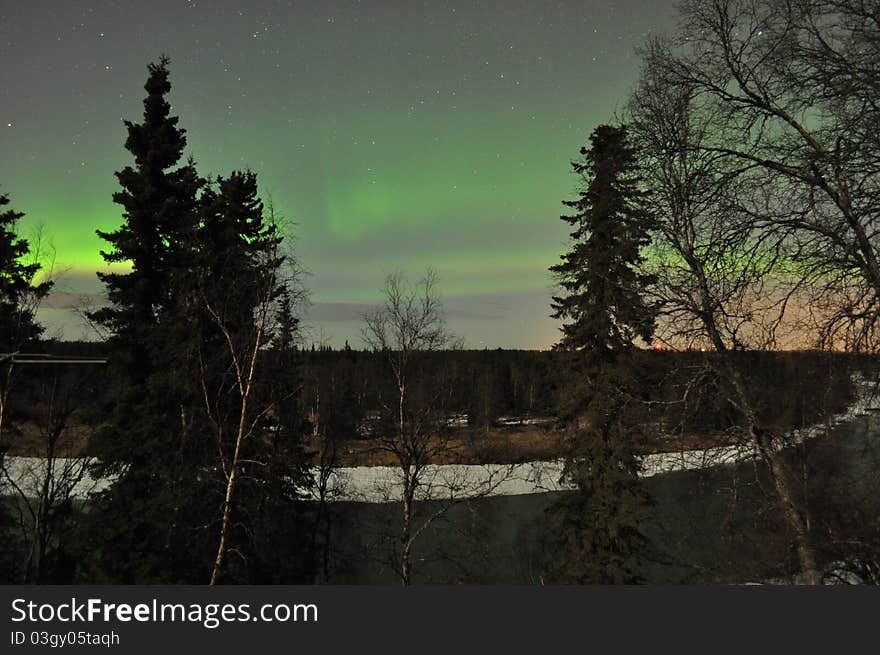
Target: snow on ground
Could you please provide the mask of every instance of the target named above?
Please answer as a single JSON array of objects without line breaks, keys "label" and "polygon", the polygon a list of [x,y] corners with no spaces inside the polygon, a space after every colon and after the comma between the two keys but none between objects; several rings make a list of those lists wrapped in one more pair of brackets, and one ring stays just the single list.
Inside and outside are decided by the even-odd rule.
[{"label": "snow on ground", "polygon": [[[496,464],[474,465],[429,465],[421,475],[422,483],[417,492],[417,498],[451,499],[464,497],[529,494],[563,490],[572,488],[560,481],[563,465],[562,460],[530,462],[512,465]],[[392,502],[399,500],[402,487],[401,472],[396,467],[348,467],[337,469],[330,478],[327,496],[328,500],[365,502]],[[691,451],[656,453],[642,458],[642,478],[664,473],[733,464],[756,456],[749,446],[727,446]],[[789,446],[822,435],[835,426],[863,415],[880,410],[873,384],[859,377],[855,380],[858,393],[856,400],[843,412],[820,424],[792,432],[782,443]],[[26,495],[36,495],[45,476],[46,460],[38,457],[5,457],[5,469],[1,474],[13,481]],[[93,479],[87,474],[74,486],[73,497],[84,498],[109,486],[110,479]],[[56,470],[62,470],[68,460],[56,460]]]},{"label": "snow on ground", "polygon": [[[419,496],[440,498],[454,496],[516,495],[565,490],[573,487],[560,481],[563,468],[563,460],[530,462],[516,465],[437,465],[428,467],[425,477],[432,480],[432,486]],[[331,497],[337,500],[372,502],[387,502],[399,499],[402,486],[399,470],[391,467],[352,467],[339,469],[339,482],[332,486]],[[746,444],[705,449],[651,454],[642,458],[641,478],[670,472],[728,465],[756,457],[754,449]],[[873,384],[857,375],[854,379],[857,391],[856,400],[843,412],[833,416],[823,423],[793,432],[781,440],[780,447],[800,443],[806,439],[818,437],[834,427],[858,417],[880,410],[880,402]],[[444,486],[444,480],[455,481]]]},{"label": "snow on ground", "polygon": [[[82,460],[75,458],[55,458],[53,470],[52,491],[56,492],[56,497],[64,496],[64,488],[72,483],[73,489],[71,495],[75,498],[85,498],[91,493],[102,491],[110,485],[111,478],[93,479],[88,470],[81,470]],[[3,463],[3,469],[0,473],[0,482],[4,485],[12,483],[22,493],[29,497],[37,496],[46,478],[48,460],[40,457],[5,456]]]},{"label": "snow on ground", "polygon": [[[455,499],[465,497],[527,494],[563,489],[559,482],[562,466],[561,462],[531,462],[520,464],[452,465],[428,465],[421,474],[421,482],[416,494],[416,498]],[[328,497],[334,500],[369,502],[393,502],[400,499],[403,484],[400,468],[381,466],[377,467],[350,467],[340,468],[331,479]]]}]

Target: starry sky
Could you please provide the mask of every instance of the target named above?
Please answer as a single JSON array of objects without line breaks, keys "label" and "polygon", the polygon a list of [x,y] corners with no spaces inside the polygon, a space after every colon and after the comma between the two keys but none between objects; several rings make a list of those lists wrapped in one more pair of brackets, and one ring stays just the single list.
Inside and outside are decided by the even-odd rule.
[{"label": "starry sky", "polygon": [[360,345],[358,315],[378,299],[384,274],[397,269],[415,277],[428,266],[437,270],[451,328],[472,347],[547,348],[558,339],[558,324],[548,317],[552,280],[547,271],[567,246],[561,201],[572,197],[578,185],[568,165],[595,126],[614,119],[639,71],[634,49],[649,33],[670,30],[675,18],[671,0],[464,1],[304,2],[274,1],[0,2],[0,192],[10,194],[13,207],[28,214],[19,227],[25,235],[41,225],[54,247],[58,288],[39,314],[53,334],[71,339],[92,337],[73,309],[85,300],[100,302],[101,288],[93,273],[104,265],[98,253],[103,244],[93,231],[118,227],[122,215],[110,196],[118,187],[113,173],[129,162],[122,119],[140,120],[147,63],[165,53],[171,58],[172,106],[188,136],[188,149],[203,176],[250,168],[258,173],[263,193],[286,218],[312,296],[307,319],[311,341]]}]

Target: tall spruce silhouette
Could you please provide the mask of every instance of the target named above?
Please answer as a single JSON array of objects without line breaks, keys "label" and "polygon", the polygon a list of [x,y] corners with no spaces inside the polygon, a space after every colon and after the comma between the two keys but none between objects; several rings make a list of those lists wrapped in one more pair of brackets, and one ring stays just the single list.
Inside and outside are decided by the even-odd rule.
[{"label": "tall spruce silhouette", "polygon": [[191,161],[181,163],[187,139],[166,98],[171,89],[167,57],[149,65],[142,122],[126,121],[127,135],[125,145],[135,162],[116,173],[121,189],[112,197],[123,209],[123,223],[115,231],[97,233],[109,245],[101,254],[108,264],[128,264],[129,270],[108,270],[97,273],[105,288],[110,305],[91,313],[91,319],[107,331],[114,385],[112,401],[96,427],[90,446],[99,461],[97,474],[116,476],[115,483],[98,498],[91,520],[100,574],[121,582],[175,582],[188,580],[193,562],[200,558],[210,540],[192,527],[205,522],[205,500],[197,491],[198,483],[206,484],[207,457],[195,418],[198,398],[191,376],[194,242],[199,219],[199,193],[205,184]]},{"label": "tall spruce silhouette", "polygon": [[[268,367],[264,350],[272,331],[254,318],[281,295],[285,282],[279,272],[285,259],[278,254],[282,237],[275,224],[265,222],[255,174],[241,171],[209,182],[200,177],[192,160],[181,163],[187,139],[166,98],[171,89],[167,57],[149,66],[142,123],[127,122],[127,147],[135,162],[116,174],[122,188],[113,199],[123,207],[123,224],[113,232],[97,232],[110,246],[102,254],[108,264],[129,264],[129,271],[112,270],[99,273],[111,304],[90,314],[93,321],[107,330],[114,384],[112,400],[99,417],[90,445],[99,462],[96,474],[115,476],[113,484],[97,498],[88,520],[89,550],[95,554],[91,579],[130,583],[205,583],[211,573],[220,541],[236,553],[221,570],[224,581],[302,581],[308,557],[281,556],[297,543],[298,491],[306,482],[298,406],[290,400],[298,380],[295,356]],[[242,363],[252,361],[247,403],[241,401]],[[229,484],[231,470],[238,484]]]},{"label": "tall spruce silhouette", "polygon": [[552,574],[561,581],[580,583],[637,583],[639,558],[646,544],[638,525],[646,497],[640,485],[634,439],[639,421],[638,385],[629,358],[636,339],[650,340],[656,311],[640,294],[651,278],[640,271],[642,248],[649,243],[652,219],[638,181],[637,155],[629,143],[625,127],[602,125],[592,132],[590,148],[581,148],[582,159],[571,164],[587,185],[576,200],[563,202],[575,212],[561,218],[572,227],[571,248],[551,270],[564,293],[553,297],[553,317],[565,320],[558,349],[573,351],[572,366],[560,413],[573,433],[569,441],[564,476],[577,485],[577,492],[561,503],[563,560]]},{"label": "tall spruce silhouette", "polygon": [[125,122],[128,134],[125,146],[134,158],[134,166],[127,166],[115,174],[123,190],[114,193],[113,200],[123,207],[123,224],[113,232],[96,231],[110,246],[100,253],[107,264],[130,263],[130,272],[103,271],[97,274],[105,287],[111,305],[90,314],[93,320],[108,330],[117,355],[126,355],[125,363],[132,378],[143,381],[154,366],[150,356],[150,330],[172,312],[191,259],[192,238],[198,222],[198,193],[205,183],[199,176],[192,161],[178,166],[186,146],[185,130],[178,126],[178,117],[170,115],[171,108],[166,97],[171,89],[167,56],[149,65],[142,123]]}]

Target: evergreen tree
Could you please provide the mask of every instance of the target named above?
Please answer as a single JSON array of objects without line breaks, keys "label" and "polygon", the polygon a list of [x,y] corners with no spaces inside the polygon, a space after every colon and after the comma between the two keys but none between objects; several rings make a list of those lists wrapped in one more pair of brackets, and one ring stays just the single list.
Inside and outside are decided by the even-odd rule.
[{"label": "evergreen tree", "polygon": [[[228,178],[218,177],[215,188],[206,189],[202,199],[203,217],[197,235],[201,300],[222,316],[233,332],[243,335],[253,323],[253,313],[261,298],[261,290],[272,284],[270,278],[279,274],[283,259],[278,252],[282,237],[274,224],[266,224],[263,215],[264,207],[259,197],[256,174],[249,171],[232,173]],[[282,286],[276,282],[270,292],[273,300],[282,294]]]},{"label": "evergreen tree", "polygon": [[36,285],[36,279],[43,266],[37,261],[27,261],[31,251],[29,242],[19,237],[16,231],[17,222],[25,215],[10,208],[3,210],[11,203],[8,195],[0,194],[0,347],[4,353],[12,353],[38,340],[44,329],[36,322],[35,311],[40,300],[48,294],[52,286],[49,280]]},{"label": "evergreen tree", "polygon": [[562,262],[550,268],[565,295],[553,297],[553,318],[572,319],[562,327],[563,336],[558,347],[570,350],[585,350],[604,358],[609,351],[630,349],[636,337],[649,340],[653,331],[655,312],[640,295],[640,290],[646,287],[651,277],[639,272],[638,265],[642,262],[641,249],[649,243],[653,221],[645,203],[645,193],[639,189],[636,153],[628,143],[625,127],[602,125],[591,134],[591,149],[581,148],[582,161],[572,161],[573,170],[589,183],[576,200],[562,202],[576,211],[560,218],[574,228],[570,235],[572,246],[570,251],[562,255]]},{"label": "evergreen tree", "polygon": [[[284,290],[279,278],[284,259],[278,253],[282,238],[275,225],[265,222],[255,174],[239,171],[209,183],[199,176],[192,161],[180,165],[187,139],[165,97],[170,91],[168,60],[149,66],[143,122],[127,124],[126,146],[136,161],[117,174],[122,190],[113,197],[124,209],[122,225],[114,232],[98,232],[111,246],[103,255],[108,263],[130,263],[130,272],[101,272],[111,305],[92,313],[92,319],[107,329],[116,384],[112,405],[104,411],[90,446],[100,462],[96,474],[117,476],[113,485],[96,499],[88,528],[97,568],[91,579],[130,583],[205,583],[218,569],[218,542],[226,544],[242,557],[228,558],[224,579],[236,581],[297,581],[303,574],[296,558],[283,558],[279,543],[295,548],[298,505],[294,503],[306,477],[297,404],[287,402],[298,387],[294,351],[275,367],[267,366],[269,327],[260,319]],[[289,305],[289,332],[296,328]]]},{"label": "evergreen tree", "polygon": [[625,127],[602,125],[591,134],[591,148],[581,148],[582,160],[571,164],[586,183],[577,200],[563,202],[575,212],[561,218],[573,227],[571,250],[563,255],[560,263],[550,268],[565,294],[553,297],[554,318],[567,319],[558,348],[575,352],[568,392],[562,402],[562,416],[572,431],[564,474],[579,490],[562,503],[562,544],[565,554],[555,574],[562,581],[582,583],[625,583],[638,581],[638,559],[646,544],[639,528],[639,520],[646,498],[639,481],[635,439],[639,422],[638,388],[629,357],[636,338],[651,339],[656,311],[639,294],[651,278],[639,272],[642,248],[649,243],[652,220],[644,193],[639,189],[636,153],[628,143]]},{"label": "evergreen tree", "polygon": [[192,526],[205,523],[200,496],[192,484],[206,479],[198,470],[207,466],[195,418],[199,400],[191,375],[194,235],[199,221],[199,191],[205,185],[191,161],[180,165],[187,140],[166,98],[171,89],[167,57],[149,65],[143,119],[141,123],[125,122],[128,134],[125,145],[135,162],[116,173],[121,188],[112,198],[123,207],[123,223],[115,232],[97,232],[110,246],[102,255],[107,264],[129,263],[130,272],[99,272],[111,304],[92,313],[90,319],[107,330],[115,395],[94,433],[90,448],[99,460],[97,475],[117,475],[117,481],[99,498],[92,513],[93,547],[102,575],[119,582],[176,582],[188,580],[193,559],[198,559],[206,546],[198,541],[205,538]]},{"label": "evergreen tree", "polygon": [[281,294],[278,311],[276,319],[277,326],[275,336],[273,337],[272,344],[275,350],[281,352],[288,352],[296,347],[295,339],[299,330],[299,320],[293,313],[291,300],[289,291],[285,289]]},{"label": "evergreen tree", "polygon": [[[35,282],[42,268],[38,261],[28,261],[31,251],[29,242],[19,237],[16,228],[18,221],[25,215],[8,207],[10,200],[6,194],[0,194],[0,354],[0,433],[0,470],[3,470],[3,458],[10,444],[11,424],[9,413],[9,400],[14,380],[15,368],[12,357],[14,353],[34,347],[44,330],[35,319],[35,312],[40,300],[48,294],[52,285],[51,281]],[[14,561],[17,552],[12,546],[15,537],[10,533],[13,523],[4,506],[0,503],[0,534],[3,542],[10,545],[0,559],[0,581],[13,581],[17,575],[18,562]],[[0,498],[5,494],[0,484]]]},{"label": "evergreen tree", "polygon": [[115,173],[122,189],[114,194],[112,199],[123,207],[124,223],[113,232],[96,231],[111,247],[101,253],[106,264],[129,263],[131,272],[99,272],[98,276],[105,286],[111,305],[92,314],[92,319],[109,331],[118,356],[126,356],[124,363],[134,380],[143,380],[151,373],[152,363],[149,352],[153,327],[160,323],[164,314],[175,311],[176,287],[187,273],[193,233],[197,224],[198,193],[204,184],[191,161],[177,168],[186,146],[185,130],[178,127],[178,118],[170,115],[170,105],[165,97],[170,91],[168,59],[163,57],[158,64],[151,62],[145,87],[144,114],[142,123],[125,122],[128,134],[125,146],[134,158],[135,164]]}]

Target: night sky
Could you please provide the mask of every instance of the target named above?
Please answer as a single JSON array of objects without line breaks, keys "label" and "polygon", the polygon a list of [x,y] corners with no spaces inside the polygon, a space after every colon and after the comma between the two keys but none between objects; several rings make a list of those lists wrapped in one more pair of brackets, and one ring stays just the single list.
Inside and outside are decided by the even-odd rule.
[{"label": "night sky", "polygon": [[109,230],[121,224],[121,212],[110,196],[118,187],[113,173],[129,162],[122,118],[140,121],[147,63],[165,53],[171,58],[173,110],[188,133],[188,148],[203,176],[249,167],[258,173],[263,192],[288,219],[312,297],[309,339],[360,346],[358,314],[377,297],[385,272],[398,269],[414,275],[431,265],[439,274],[451,326],[472,347],[545,348],[557,340],[557,325],[548,316],[552,282],[547,271],[565,248],[566,229],[558,217],[577,186],[568,163],[596,125],[612,120],[636,78],[638,62],[633,50],[650,32],[670,29],[674,16],[672,2],[664,0],[525,2],[514,0],[490,2],[56,2],[0,0],[0,188],[27,217],[20,226],[25,234],[40,223],[53,240],[63,277],[40,315],[52,332],[79,339],[90,334],[69,307],[82,295],[102,292],[93,272],[102,267],[95,228]]}]

